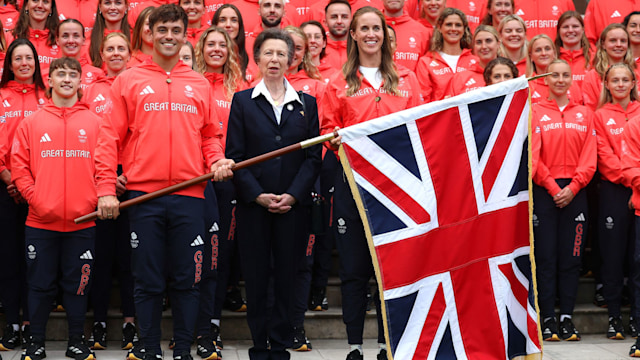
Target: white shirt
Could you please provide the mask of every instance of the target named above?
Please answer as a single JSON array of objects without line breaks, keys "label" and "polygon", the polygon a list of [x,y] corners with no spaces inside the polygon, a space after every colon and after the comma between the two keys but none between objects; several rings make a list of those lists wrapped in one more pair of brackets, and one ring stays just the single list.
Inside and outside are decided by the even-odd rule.
[{"label": "white shirt", "polygon": [[375,68],[360,66],[359,69],[364,78],[371,84],[374,89],[378,90],[380,87],[382,83],[382,76],[379,70],[379,68],[375,67]]},{"label": "white shirt", "polygon": [[443,52],[440,52],[440,54],[443,59],[449,66],[454,74],[457,70],[457,64],[460,57],[460,55],[449,55]]},{"label": "white shirt", "polygon": [[285,105],[289,103],[297,101],[301,104],[302,103],[296,91],[285,78],[284,80],[285,92],[283,102],[278,105],[276,105],[272,97],[265,84],[263,79],[256,85],[252,92],[251,98],[253,99],[257,97],[262,94],[272,106],[276,119],[278,125],[280,124],[282,112]]}]

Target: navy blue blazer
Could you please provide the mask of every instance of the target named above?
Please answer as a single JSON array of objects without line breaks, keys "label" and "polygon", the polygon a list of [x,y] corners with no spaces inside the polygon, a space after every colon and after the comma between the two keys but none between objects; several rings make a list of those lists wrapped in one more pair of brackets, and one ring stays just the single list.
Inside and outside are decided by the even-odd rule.
[{"label": "navy blue blazer", "polygon": [[[301,104],[297,101],[285,104],[282,113],[280,125],[276,121],[275,114],[271,105],[262,94],[252,100],[251,96],[253,89],[248,89],[235,94],[232,101],[228,124],[226,148],[226,157],[238,162],[320,135],[316,101],[314,97],[304,94],[306,109],[306,118]],[[282,194],[287,193],[295,197],[298,203],[309,203],[311,189],[320,171],[322,150],[322,145],[317,145],[306,149],[290,153],[234,172],[233,179],[239,201],[248,203],[254,201],[260,193]],[[289,104],[293,105],[293,109],[289,110]]]}]

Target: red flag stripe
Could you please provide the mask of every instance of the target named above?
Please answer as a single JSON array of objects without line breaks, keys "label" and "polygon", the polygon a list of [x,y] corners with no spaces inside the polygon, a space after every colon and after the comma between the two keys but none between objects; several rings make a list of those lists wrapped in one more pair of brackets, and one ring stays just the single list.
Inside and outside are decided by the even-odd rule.
[{"label": "red flag stripe", "polygon": [[[376,250],[385,290],[399,287],[411,284],[428,276],[444,272],[448,269],[455,269],[476,261],[485,260],[491,257],[513,253],[513,249],[529,245],[528,220],[528,205],[525,201],[515,206],[480,215],[473,219],[450,226],[437,228],[423,235],[377,246]],[[484,237],[491,236],[492,241],[481,241]],[[424,261],[428,254],[429,261]]]},{"label": "red flag stripe", "polygon": [[423,224],[429,222],[431,218],[428,212],[408,194],[374,166],[360,155],[360,154],[347,144],[344,144],[346,153],[350,163],[351,168],[366,180],[373,185],[396,205],[401,209],[417,224]]},{"label": "red flag stripe", "polygon": [[440,282],[433,299],[423,328],[414,354],[413,359],[426,359],[433,344],[435,336],[443,317],[446,307],[443,288],[442,284]]},{"label": "red flag stripe", "polygon": [[528,98],[528,91],[525,89],[515,93],[506,115],[504,121],[486,165],[482,176],[485,201],[487,200],[492,189],[505,158],[507,152],[510,146],[524,107]]}]

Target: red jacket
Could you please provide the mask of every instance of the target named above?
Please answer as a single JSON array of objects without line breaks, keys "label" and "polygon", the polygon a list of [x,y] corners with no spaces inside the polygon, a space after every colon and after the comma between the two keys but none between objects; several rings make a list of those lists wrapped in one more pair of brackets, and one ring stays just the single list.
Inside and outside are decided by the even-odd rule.
[{"label": "red jacket", "polygon": [[[158,7],[165,4],[167,4],[170,2],[167,0],[145,0],[135,1],[129,1],[129,8],[128,15],[127,19],[130,25],[132,30],[135,26],[135,23],[140,14],[145,8],[150,7]],[[171,2],[176,4],[178,2]]]},{"label": "red jacket", "polygon": [[445,93],[445,98],[462,94],[486,86],[483,75],[484,69],[477,63],[472,65],[468,71],[457,72],[453,76]]},{"label": "red jacket", "polygon": [[[115,195],[116,170],[119,148],[122,155],[120,160],[128,180],[127,189],[150,192],[205,174],[214,162],[224,157],[218,120],[215,108],[211,105],[214,101],[213,92],[207,80],[182,62],[178,62],[169,74],[152,61],[148,61],[119,75],[113,83],[110,94],[112,105],[105,110],[96,156],[97,184],[98,196]],[[204,184],[179,191],[175,194],[203,198]]]},{"label": "red jacket", "polygon": [[[2,24],[5,33],[5,37],[9,33],[14,29],[18,19],[19,15],[19,11],[12,5],[6,5],[0,7],[0,21]],[[7,47],[11,43],[7,40]]]},{"label": "red jacket", "polygon": [[[55,43],[51,46],[47,45],[47,42],[49,34],[49,30],[43,30],[29,29],[29,35],[28,40],[30,40],[35,47],[37,52],[41,70],[43,72],[48,69],[50,64],[53,60],[62,56],[62,53],[59,48]],[[46,80],[44,84],[47,84]]]},{"label": "red jacket", "polygon": [[[586,59],[584,56],[582,49],[570,51],[560,47],[559,52],[559,58],[568,62],[571,68],[572,74],[573,83],[580,87],[582,87],[587,71],[591,68],[590,64],[586,64]],[[592,60],[595,53],[591,48],[590,51],[591,56],[590,60]]]},{"label": "red jacket", "polygon": [[582,91],[583,95],[584,105],[588,106],[592,111],[595,111],[598,103],[603,86],[603,82],[600,76],[595,69],[591,69],[586,72],[584,80],[582,84]]},{"label": "red jacket", "polygon": [[546,189],[551,196],[555,196],[561,190],[555,179],[571,179],[569,186],[574,195],[587,185],[593,176],[596,168],[597,156],[596,134],[593,125],[593,113],[586,107],[571,101],[562,112],[554,101],[543,99],[540,103],[533,105],[532,118],[532,137],[533,181]]},{"label": "red jacket", "polygon": [[320,65],[317,68],[324,83],[327,84],[329,80],[333,75],[334,74],[339,71],[341,72],[341,69],[337,69],[331,66],[327,60],[328,56],[326,56],[320,61]]},{"label": "red jacket", "polygon": [[[445,92],[454,73],[438,52],[431,51],[420,59],[416,69],[416,74],[422,87],[422,94],[425,102],[441,100],[445,97]],[[478,63],[477,57],[471,53],[470,49],[463,49],[458,61],[456,72],[466,71],[474,65]]]},{"label": "red jacket", "polygon": [[313,19],[311,18],[310,3],[306,0],[286,0],[285,3],[285,15],[291,20],[292,24],[298,27],[304,22]]},{"label": "red jacket", "polygon": [[585,33],[590,43],[595,45],[605,27],[612,23],[621,23],[626,15],[635,10],[640,9],[640,0],[591,0],[588,4],[584,17],[585,29]]},{"label": "red jacket", "polygon": [[[310,95],[316,98],[316,103],[321,105],[322,97],[324,96],[326,85],[323,81],[309,78],[304,70],[301,70],[294,74],[288,75],[285,76],[293,88],[297,91],[303,91],[303,93]],[[318,115],[319,119],[322,119],[323,112],[322,111],[322,107],[318,105]]]},{"label": "red jacket", "polygon": [[[187,30],[186,36],[186,40],[189,41],[194,48],[195,49],[197,43],[200,38],[200,37],[205,30],[209,28],[209,25],[205,25],[197,29],[189,28]],[[195,59],[192,60],[195,62]]]},{"label": "red jacket", "polygon": [[[540,101],[549,97],[549,87],[545,82],[545,78],[540,78],[535,80],[529,81],[530,90],[531,96],[531,103],[534,104],[540,102]],[[572,82],[572,85],[567,92],[567,94],[572,100],[578,104],[583,105],[583,96],[580,87],[576,84]],[[536,74],[531,75],[535,76]]]},{"label": "red jacket", "polygon": [[96,16],[96,10],[98,6],[98,0],[58,0],[56,3],[60,21],[71,18],[80,21],[84,27],[86,33],[92,31]]},{"label": "red jacket", "polygon": [[395,63],[402,65],[415,72],[419,58],[425,55],[429,49],[432,32],[410,17],[406,14],[403,15],[395,18],[386,18],[387,24],[394,28],[396,35],[396,41],[397,47],[394,56]]},{"label": "red jacket", "polygon": [[20,84],[13,80],[8,82],[6,86],[0,90],[0,99],[1,103],[0,112],[0,118],[4,120],[2,123],[4,135],[3,136],[4,141],[0,146],[0,172],[12,169],[10,158],[10,145],[13,141],[14,135],[16,130],[23,119],[42,107],[47,102],[44,91],[40,88],[36,97],[35,85],[31,84]]},{"label": "red jacket", "polygon": [[148,55],[143,53],[140,51],[134,51],[132,54],[131,58],[127,64],[127,68],[129,68],[137,66],[143,63],[148,60],[150,61],[152,59],[152,55]]},{"label": "red jacket", "polygon": [[342,66],[346,63],[347,57],[347,41],[335,41],[328,37],[327,38],[327,45],[325,49],[325,57],[324,59],[330,66],[339,71],[342,71]]},{"label": "red jacket", "polygon": [[571,10],[576,10],[572,0],[539,0],[535,1],[519,0],[515,2],[514,14],[519,16],[524,20],[527,27],[527,37],[530,39],[539,34],[547,34],[551,39],[555,39],[556,35],[556,30],[558,19],[562,13]]},{"label": "red jacket", "polygon": [[106,76],[99,79],[89,86],[83,93],[83,101],[88,105],[90,110],[94,113],[100,116],[105,111],[107,102],[109,98],[111,86],[116,77],[106,77]]},{"label": "red jacket", "polygon": [[476,28],[480,25],[487,13],[487,0],[448,0],[445,6],[459,9],[464,12],[467,18],[470,28],[472,34],[474,33]]},{"label": "red jacket", "polygon": [[640,216],[640,118],[636,117],[628,121],[622,134],[621,149],[621,155],[622,171],[624,179],[624,183],[630,184],[633,192],[631,200],[634,206],[636,216]]},{"label": "red jacket", "polygon": [[362,81],[360,89],[352,96],[346,96],[346,88],[347,84],[342,73],[337,73],[329,80],[321,105],[323,109],[323,118],[321,122],[321,134],[331,133],[336,126],[343,128],[399,111],[413,107],[421,104],[420,87],[414,73],[407,70],[399,70],[398,75],[400,79],[398,87],[401,97],[389,94],[382,90],[376,90],[359,72],[358,74]]},{"label": "red jacket", "polygon": [[[223,83],[225,74],[211,73],[206,72],[204,75],[211,85],[213,92],[214,100],[213,105],[218,116],[218,123],[222,136],[221,143],[223,147],[223,151],[226,144],[226,138],[228,126],[228,122],[230,111],[231,99],[227,99],[226,91]],[[246,84],[243,82],[236,88],[236,92],[242,91],[246,88]]]},{"label": "red jacket", "polygon": [[598,162],[598,170],[602,178],[616,184],[623,184],[629,188],[631,184],[624,179],[622,171],[621,156],[621,147],[622,135],[628,120],[640,115],[640,103],[633,101],[628,106],[626,111],[622,109],[621,105],[608,103],[595,112],[594,124],[597,136]]},{"label": "red jacket", "polygon": [[95,226],[94,222],[75,224],[73,219],[91,212],[95,209],[97,202],[94,178],[95,174],[94,152],[98,136],[100,119],[89,111],[85,103],[78,102],[71,108],[59,108],[49,101],[44,108],[25,118],[16,131],[15,139],[12,148],[12,180],[29,205],[29,210],[26,225],[37,228],[63,232],[75,231]]}]

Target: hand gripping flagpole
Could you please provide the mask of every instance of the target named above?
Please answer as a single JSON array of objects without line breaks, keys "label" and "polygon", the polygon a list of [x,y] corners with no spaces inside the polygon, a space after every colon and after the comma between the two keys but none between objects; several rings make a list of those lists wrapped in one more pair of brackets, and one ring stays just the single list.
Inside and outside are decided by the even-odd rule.
[{"label": "hand gripping flagpole", "polygon": [[[294,144],[236,163],[230,170],[239,170],[292,152],[310,147],[330,140],[339,135],[335,131],[325,135],[319,136]],[[214,177],[214,173],[212,172],[197,177],[138,197],[120,203],[119,208],[120,210],[166,195],[170,194],[208,180]],[[97,211],[77,218],[73,220],[77,224],[95,220],[97,217]]]}]

